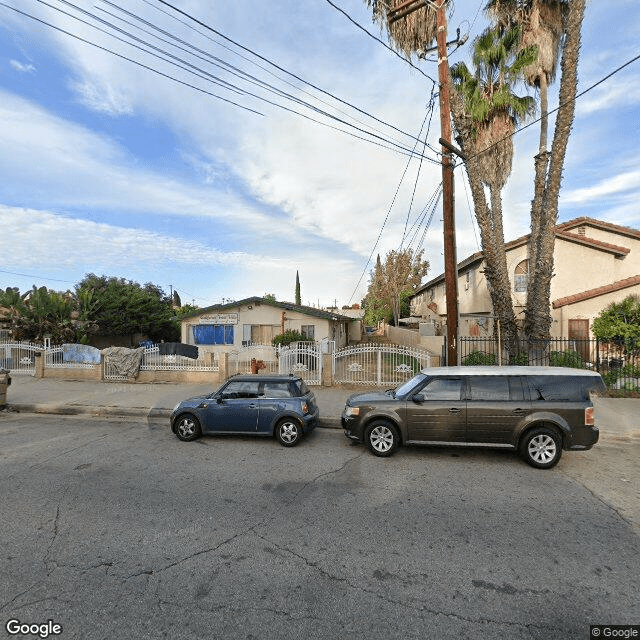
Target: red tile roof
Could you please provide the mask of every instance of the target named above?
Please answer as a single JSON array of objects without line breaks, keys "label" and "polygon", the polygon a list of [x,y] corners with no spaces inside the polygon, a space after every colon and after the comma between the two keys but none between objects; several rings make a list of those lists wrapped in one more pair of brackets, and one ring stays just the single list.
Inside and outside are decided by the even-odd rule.
[{"label": "red tile roof", "polygon": [[609,293],[624,289],[636,285],[640,285],[640,274],[619,281],[602,286],[593,289],[554,300],[552,304],[553,308],[557,308],[597,297]]}]

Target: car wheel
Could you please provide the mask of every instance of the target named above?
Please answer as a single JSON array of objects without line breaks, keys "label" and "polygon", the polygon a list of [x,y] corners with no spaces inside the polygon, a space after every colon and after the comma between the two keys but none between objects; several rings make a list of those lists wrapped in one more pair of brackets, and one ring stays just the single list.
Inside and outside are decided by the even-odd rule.
[{"label": "car wheel", "polygon": [[276,437],[282,446],[291,447],[298,444],[303,434],[302,429],[299,423],[292,419],[285,419],[278,423],[276,430]]},{"label": "car wheel", "polygon": [[522,443],[521,452],[526,462],[535,468],[547,469],[551,468],[557,464],[560,459],[562,451],[562,445],[561,438],[557,432],[551,429],[542,427],[534,429],[527,433]]},{"label": "car wheel", "polygon": [[393,454],[399,444],[399,435],[395,426],[388,422],[384,421],[373,422],[366,430],[366,442],[371,452],[377,456],[386,457]]},{"label": "car wheel", "polygon": [[176,423],[175,429],[175,433],[178,438],[183,441],[192,441],[200,437],[202,433],[199,421],[196,417],[190,414],[184,414],[179,417]]}]

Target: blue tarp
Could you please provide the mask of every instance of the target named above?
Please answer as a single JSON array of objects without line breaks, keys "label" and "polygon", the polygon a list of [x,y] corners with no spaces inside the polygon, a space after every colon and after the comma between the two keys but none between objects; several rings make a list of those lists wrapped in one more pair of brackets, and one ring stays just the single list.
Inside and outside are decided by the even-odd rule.
[{"label": "blue tarp", "polygon": [[100,363],[100,350],[89,345],[77,344],[62,344],[63,363],[75,363],[98,364]]},{"label": "blue tarp", "polygon": [[217,344],[233,344],[234,337],[232,325],[198,325],[193,327],[194,340],[196,344],[210,345]]}]

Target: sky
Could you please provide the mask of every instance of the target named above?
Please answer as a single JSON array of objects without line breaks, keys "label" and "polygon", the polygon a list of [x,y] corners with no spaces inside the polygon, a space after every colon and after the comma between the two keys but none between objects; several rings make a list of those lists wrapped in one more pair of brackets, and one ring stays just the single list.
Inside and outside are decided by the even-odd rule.
[{"label": "sky", "polygon": [[[373,37],[389,42],[363,0],[236,0],[227,3],[198,0],[116,0],[0,0],[0,287],[72,289],[88,273],[124,278],[178,292],[182,302],[202,307],[269,293],[284,301],[293,301],[298,271],[303,305],[322,306],[359,303],[364,296],[376,255],[400,248],[424,249],[431,279],[443,271],[442,204],[436,197],[440,183],[437,63],[433,53],[411,66]],[[640,229],[640,60],[628,65],[577,99],[575,121],[567,153],[559,207],[559,222],[584,215]],[[578,92],[586,90],[640,54],[640,4],[635,0],[590,1],[583,26]],[[513,172],[503,194],[506,240],[528,233],[538,129],[535,124],[516,134]],[[450,41],[458,30],[470,40],[450,53],[450,63],[469,60],[472,41],[487,25],[483,0],[456,0],[448,17]],[[457,256],[460,261],[481,248],[464,169],[458,166],[455,189]],[[551,87],[550,107],[557,106],[557,83]]]}]

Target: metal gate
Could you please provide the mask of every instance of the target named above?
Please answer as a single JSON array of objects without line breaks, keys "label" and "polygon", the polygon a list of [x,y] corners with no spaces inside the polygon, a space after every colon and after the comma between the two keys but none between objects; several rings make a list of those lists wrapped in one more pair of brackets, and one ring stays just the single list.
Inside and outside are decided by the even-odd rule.
[{"label": "metal gate", "polygon": [[340,384],[391,385],[397,385],[411,378],[422,369],[431,366],[431,353],[424,349],[408,347],[399,345],[368,344],[344,348],[334,353],[332,361],[334,382]]},{"label": "metal gate", "polygon": [[322,355],[320,345],[311,343],[300,343],[300,344],[282,348],[279,353],[279,373],[287,375],[292,374],[298,375],[309,385],[320,385],[322,380]]},{"label": "metal gate", "polygon": [[25,375],[35,375],[35,354],[44,352],[43,347],[32,343],[2,343],[0,346],[0,369],[7,369],[14,375],[20,374]]}]

